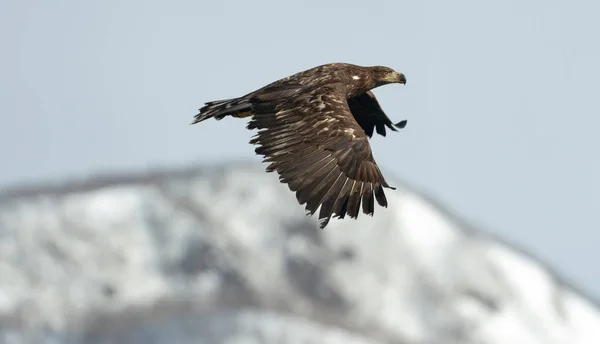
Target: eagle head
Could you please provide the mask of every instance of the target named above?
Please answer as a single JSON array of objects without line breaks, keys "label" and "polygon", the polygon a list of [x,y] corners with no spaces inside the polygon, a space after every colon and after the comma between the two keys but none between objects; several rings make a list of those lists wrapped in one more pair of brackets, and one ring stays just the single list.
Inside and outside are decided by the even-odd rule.
[{"label": "eagle head", "polygon": [[378,85],[382,85],[392,83],[397,83],[406,84],[406,79],[405,75],[396,71],[391,68],[382,66],[371,67],[371,73],[373,78]]}]

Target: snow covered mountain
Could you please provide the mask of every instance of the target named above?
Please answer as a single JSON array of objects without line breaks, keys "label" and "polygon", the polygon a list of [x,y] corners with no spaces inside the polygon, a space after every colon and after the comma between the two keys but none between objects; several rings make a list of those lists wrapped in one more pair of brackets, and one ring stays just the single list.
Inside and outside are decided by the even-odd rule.
[{"label": "snow covered mountain", "polygon": [[324,230],[318,230],[316,218],[307,218],[292,193],[260,164],[229,164],[220,166],[125,176],[95,178],[81,183],[7,190],[0,195],[0,343],[314,343],[491,344],[508,343],[531,344],[600,344],[600,312],[598,306],[565,284],[542,264],[528,256],[473,229],[432,202],[390,178],[397,191],[387,191],[390,208],[376,208],[374,217],[361,215],[358,220],[332,220]]}]

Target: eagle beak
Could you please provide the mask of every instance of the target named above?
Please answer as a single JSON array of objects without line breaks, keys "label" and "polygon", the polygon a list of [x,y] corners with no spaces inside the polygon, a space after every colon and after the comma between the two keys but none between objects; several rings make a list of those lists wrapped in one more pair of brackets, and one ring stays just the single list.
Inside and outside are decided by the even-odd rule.
[{"label": "eagle beak", "polygon": [[397,73],[397,80],[398,80],[397,82],[405,85],[406,83],[406,79],[405,75],[401,73]]},{"label": "eagle beak", "polygon": [[406,78],[404,74],[397,72],[394,71],[386,75],[383,80],[385,80],[386,83],[395,83],[406,84]]}]

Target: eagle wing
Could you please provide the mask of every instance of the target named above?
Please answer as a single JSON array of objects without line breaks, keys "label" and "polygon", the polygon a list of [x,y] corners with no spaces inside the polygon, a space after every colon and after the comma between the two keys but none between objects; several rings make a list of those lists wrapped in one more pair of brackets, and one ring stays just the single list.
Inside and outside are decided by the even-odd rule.
[{"label": "eagle wing", "polygon": [[375,128],[377,133],[385,137],[386,135],[386,126],[393,131],[397,131],[395,127],[402,128],[406,125],[406,121],[402,121],[396,124],[392,123],[390,119],[385,113],[381,107],[375,96],[370,90],[364,93],[349,99],[348,100],[349,107],[356,121],[365,132],[368,137],[372,137]]},{"label": "eagle wing", "polygon": [[373,216],[375,199],[382,207],[387,207],[387,200],[382,187],[394,188],[387,184],[373,157],[367,136],[350,111],[342,84],[313,87],[298,85],[297,89],[288,88],[279,92],[272,90],[264,94],[258,93],[251,98],[253,116],[248,125],[248,129],[260,129],[250,143],[260,145],[254,150],[265,157],[264,162],[270,162],[266,172],[277,171],[281,182],[288,184],[290,190],[296,193],[296,198],[300,204],[306,204],[307,213],[313,215],[320,206],[319,218],[320,228],[325,228],[333,214],[341,219],[347,214],[354,219],[358,216],[362,202],[363,213]]}]

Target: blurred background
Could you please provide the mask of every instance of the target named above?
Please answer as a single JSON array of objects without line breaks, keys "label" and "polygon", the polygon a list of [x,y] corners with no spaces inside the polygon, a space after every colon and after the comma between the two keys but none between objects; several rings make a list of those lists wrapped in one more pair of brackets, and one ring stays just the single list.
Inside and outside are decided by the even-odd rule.
[{"label": "blurred background", "polygon": [[[599,103],[600,47],[597,42],[599,3],[591,1],[308,1],[298,2],[260,1],[0,1],[0,158],[0,339],[9,343],[50,342],[67,343],[99,342],[313,343],[505,343],[597,343],[600,337],[586,332],[600,325],[596,301],[600,296],[600,219]],[[392,121],[409,120],[406,129],[371,140],[374,155],[386,176],[402,189],[390,193],[391,208],[376,209],[375,218],[335,221],[324,231],[316,230],[316,218],[307,218],[291,193],[265,167],[248,142],[252,135],[244,120],[207,121],[192,127],[188,125],[204,102],[243,95],[287,75],[328,62],[389,66],[407,75],[407,84],[377,88],[374,93]],[[572,315],[558,291],[575,295],[586,316]],[[457,301],[458,295],[475,295],[488,314]],[[350,286],[376,270],[382,272],[364,285]],[[483,277],[509,261],[511,268]],[[537,267],[516,273],[528,263]],[[510,250],[510,258],[493,250]]]}]

